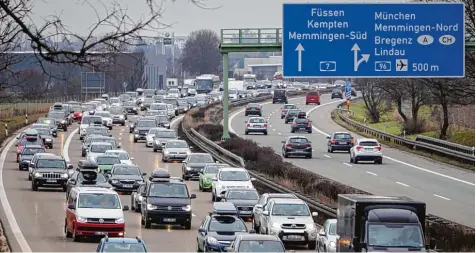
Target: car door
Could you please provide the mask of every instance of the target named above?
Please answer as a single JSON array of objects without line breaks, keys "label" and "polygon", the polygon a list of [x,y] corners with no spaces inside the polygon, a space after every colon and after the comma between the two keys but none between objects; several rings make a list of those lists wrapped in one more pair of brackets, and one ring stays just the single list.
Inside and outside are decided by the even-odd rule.
[{"label": "car door", "polygon": [[73,187],[75,187],[78,182],[78,178],[79,172],[77,172],[77,171],[73,173],[70,178],[67,182],[67,192],[69,195],[69,193]]},{"label": "car door", "polygon": [[271,213],[272,208],[273,206],[273,202],[269,201],[268,202],[265,206],[264,205],[263,211],[267,211],[270,213],[267,215],[261,215],[262,218],[260,230],[265,230],[262,232],[265,232],[269,225],[269,221]]},{"label": "car door", "polygon": [[[205,238],[206,238],[206,234],[204,233],[200,233],[200,231],[197,235],[197,242],[199,245],[199,247],[203,247]],[[209,216],[206,216],[204,220],[202,222],[199,228],[203,228],[207,230],[207,228],[210,218]],[[203,248],[202,249],[203,251]]]},{"label": "car door", "polygon": [[[324,236],[318,236],[317,243],[318,241],[318,244],[316,248],[320,251],[325,251],[324,248],[326,244],[326,237]],[[329,225],[329,221],[327,219],[323,225],[323,226],[319,232],[319,233],[324,232],[327,236],[327,233]]]},{"label": "car door", "polygon": [[[261,195],[259,200],[257,204],[262,205],[263,207],[263,208],[258,208],[254,207],[253,211],[254,215],[254,222],[257,223],[253,225],[256,225],[261,224],[260,221],[262,213],[264,207],[264,203],[265,205],[267,199],[267,195],[266,194],[262,194],[264,195]],[[256,231],[257,233],[259,232],[257,231]]]},{"label": "car door", "polygon": [[[66,224],[68,231],[73,231],[73,229],[75,218],[77,200],[77,196],[78,194],[76,191],[69,195],[67,203],[66,213],[66,217],[67,221]],[[69,206],[72,205],[76,208],[74,209],[70,209]]]}]

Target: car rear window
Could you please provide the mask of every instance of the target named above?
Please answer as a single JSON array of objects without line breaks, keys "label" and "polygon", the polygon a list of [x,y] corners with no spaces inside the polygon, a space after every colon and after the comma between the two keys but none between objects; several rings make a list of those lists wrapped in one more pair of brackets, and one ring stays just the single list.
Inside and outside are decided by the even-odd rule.
[{"label": "car rear window", "polygon": [[331,92],[335,93],[339,93],[342,91],[339,89],[335,89]]},{"label": "car rear window", "polygon": [[372,141],[362,141],[364,142],[359,142],[359,145],[362,146],[371,147],[378,146],[380,145],[376,142]]},{"label": "car rear window", "polygon": [[308,140],[305,138],[292,138],[288,140],[290,141],[288,142],[293,143],[308,143]]},{"label": "car rear window", "polygon": [[295,115],[299,113],[301,111],[297,110],[288,110],[288,114],[293,115]]},{"label": "car rear window", "polygon": [[334,135],[334,139],[351,139],[351,135],[346,133],[339,133]]},{"label": "car rear window", "polygon": [[286,105],[285,104],[284,109],[291,109],[296,108],[296,105]]},{"label": "car rear window", "polygon": [[265,123],[265,120],[261,118],[253,118],[248,121],[251,123]]},{"label": "car rear window", "polygon": [[248,107],[259,107],[259,104],[254,103],[250,103],[249,105],[248,103]]},{"label": "car rear window", "polygon": [[318,96],[319,95],[318,92],[310,92],[309,91],[308,96]]},{"label": "car rear window", "polygon": [[309,119],[303,118],[297,118],[296,121],[296,123],[308,123],[309,121]]}]

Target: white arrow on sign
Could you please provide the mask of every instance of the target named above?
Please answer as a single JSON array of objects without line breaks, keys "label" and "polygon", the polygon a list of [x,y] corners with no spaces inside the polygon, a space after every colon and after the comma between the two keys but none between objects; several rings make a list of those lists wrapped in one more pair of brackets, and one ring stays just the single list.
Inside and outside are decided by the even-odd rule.
[{"label": "white arrow on sign", "polygon": [[298,71],[301,72],[302,70],[302,51],[305,51],[302,45],[299,43],[295,50],[296,51],[298,52]]},{"label": "white arrow on sign", "polygon": [[358,71],[358,68],[359,66],[363,61],[368,62],[370,55],[371,54],[362,54],[362,57],[359,61],[358,58],[358,51],[360,51],[361,50],[359,46],[355,43],[351,50],[352,51],[354,51],[354,71]]}]

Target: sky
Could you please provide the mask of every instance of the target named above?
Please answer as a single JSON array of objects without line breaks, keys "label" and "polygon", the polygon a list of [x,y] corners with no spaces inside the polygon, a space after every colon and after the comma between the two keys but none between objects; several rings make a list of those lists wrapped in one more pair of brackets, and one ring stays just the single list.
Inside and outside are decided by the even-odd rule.
[{"label": "sky", "polygon": [[[170,26],[157,31],[146,31],[142,34],[149,36],[153,36],[160,32],[172,32],[178,35],[186,35],[193,31],[206,28],[218,32],[222,29],[229,28],[282,28],[282,3],[305,3],[310,1],[298,0],[201,0],[206,9],[195,6],[190,0],[153,0],[158,4],[162,4],[163,16],[160,21]],[[89,0],[89,2],[84,0],[38,0],[34,1],[33,13],[31,17],[35,25],[44,24],[46,18],[51,15],[61,16],[61,19],[74,33],[85,34],[98,18],[94,9],[96,9],[100,16],[105,15],[104,6],[111,6],[112,3],[119,3],[122,8],[127,10],[128,14],[132,19],[137,20],[147,14],[147,7],[144,0]],[[108,32],[108,28],[102,28],[100,33]],[[322,2],[344,2],[337,0],[321,1]],[[391,2],[387,0],[382,0],[379,2]],[[349,0],[345,2],[355,2],[351,0]],[[312,1],[310,2],[316,3],[320,1]]]}]

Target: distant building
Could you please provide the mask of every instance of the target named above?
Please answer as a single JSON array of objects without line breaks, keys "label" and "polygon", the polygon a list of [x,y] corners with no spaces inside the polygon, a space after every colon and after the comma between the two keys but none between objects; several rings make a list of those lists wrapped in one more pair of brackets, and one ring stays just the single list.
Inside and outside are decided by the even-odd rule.
[{"label": "distant building", "polygon": [[257,74],[257,78],[261,79],[265,79],[267,78],[271,80],[276,72],[282,72],[282,56],[270,56],[267,58],[244,58],[244,69],[249,73]]}]

